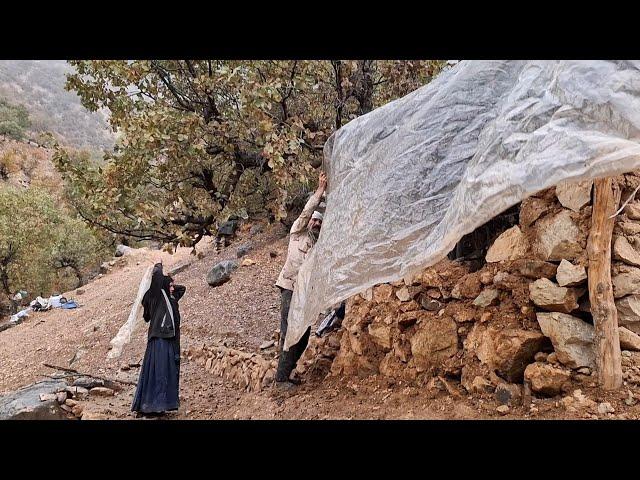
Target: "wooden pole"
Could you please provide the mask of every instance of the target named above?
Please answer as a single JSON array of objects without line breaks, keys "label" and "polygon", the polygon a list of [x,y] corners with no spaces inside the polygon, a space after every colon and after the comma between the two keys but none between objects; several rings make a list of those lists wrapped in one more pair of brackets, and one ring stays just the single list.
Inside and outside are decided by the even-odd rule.
[{"label": "wooden pole", "polygon": [[620,188],[613,185],[612,177],[594,180],[594,197],[591,228],[587,244],[587,250],[589,262],[588,277],[589,297],[595,328],[594,348],[595,352],[598,380],[603,389],[611,390],[620,388],[622,384],[621,354],[619,340],[617,312],[614,301],[611,277],[611,241],[614,223],[614,218],[608,218],[615,213],[620,200]]}]

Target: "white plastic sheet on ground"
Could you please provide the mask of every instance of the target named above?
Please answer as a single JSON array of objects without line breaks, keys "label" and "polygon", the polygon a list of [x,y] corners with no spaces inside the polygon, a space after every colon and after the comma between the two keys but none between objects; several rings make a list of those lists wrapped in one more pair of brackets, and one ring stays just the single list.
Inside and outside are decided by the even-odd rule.
[{"label": "white plastic sheet on ground", "polygon": [[323,309],[378,283],[395,281],[407,274],[431,265],[444,258],[460,238],[531,194],[565,180],[592,178],[623,173],[640,167],[640,61],[463,61],[448,69],[427,86],[356,119],[334,133],[325,146],[325,167],[329,182],[326,212],[319,240],[301,268],[291,305],[285,349],[297,342]]}]

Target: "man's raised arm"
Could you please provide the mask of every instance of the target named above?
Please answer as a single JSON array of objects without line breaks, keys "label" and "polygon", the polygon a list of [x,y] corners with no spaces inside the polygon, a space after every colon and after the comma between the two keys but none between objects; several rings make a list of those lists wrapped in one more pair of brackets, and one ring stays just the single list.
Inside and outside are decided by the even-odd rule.
[{"label": "man's raised arm", "polygon": [[290,233],[296,233],[305,230],[314,211],[320,203],[324,192],[327,186],[327,180],[325,172],[320,172],[318,188],[306,203],[301,214],[291,227]]}]

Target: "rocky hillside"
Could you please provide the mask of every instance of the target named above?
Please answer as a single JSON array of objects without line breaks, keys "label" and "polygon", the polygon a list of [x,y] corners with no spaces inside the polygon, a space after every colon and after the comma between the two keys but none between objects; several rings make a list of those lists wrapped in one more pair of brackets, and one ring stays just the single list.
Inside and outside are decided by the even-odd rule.
[{"label": "rocky hillside", "polygon": [[12,104],[23,104],[30,115],[32,132],[50,131],[64,144],[78,148],[98,150],[111,148],[115,139],[108,126],[105,114],[88,112],[81,104],[79,97],[73,92],[66,91],[64,85],[66,80],[65,75],[71,71],[71,67],[64,61],[36,61],[4,60],[0,63],[0,98],[4,98]]}]

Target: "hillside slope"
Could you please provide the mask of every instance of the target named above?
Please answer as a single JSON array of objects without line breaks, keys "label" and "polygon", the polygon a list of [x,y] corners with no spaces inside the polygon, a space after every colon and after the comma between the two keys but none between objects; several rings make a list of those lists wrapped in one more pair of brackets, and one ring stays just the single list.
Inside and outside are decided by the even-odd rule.
[{"label": "hillside slope", "polygon": [[32,131],[49,131],[55,134],[64,144],[78,148],[101,149],[108,149],[113,146],[114,136],[107,123],[105,114],[90,112],[81,105],[79,97],[75,93],[65,90],[66,74],[73,70],[64,60],[29,61],[15,60],[0,61],[0,98],[4,98],[12,104],[22,104],[27,108],[32,124]]},{"label": "hillside slope", "polygon": [[[590,418],[582,412],[570,413],[560,406],[557,399],[534,399],[536,410],[526,411],[521,407],[514,408],[503,418],[496,410],[497,402],[463,394],[459,384],[452,380],[446,386],[436,380],[426,385],[415,385],[374,376],[362,379],[337,377],[315,378],[306,375],[306,384],[285,393],[271,387],[258,392],[248,392],[208,372],[183,354],[180,391],[181,405],[179,412],[169,417],[181,419],[419,419],[538,418]],[[111,272],[68,295],[82,306],[75,310],[57,310],[34,314],[22,324],[0,333],[0,395],[54,374],[44,363],[75,369],[79,372],[136,382],[146,343],[146,330],[137,331],[119,359],[106,360],[110,341],[127,318],[141,277],[158,252],[140,248],[116,261]],[[276,227],[252,238],[246,231],[232,245],[217,253],[209,241],[202,246],[203,258],[197,259],[184,248],[172,255],[162,253],[167,268],[190,263],[175,276],[177,282],[186,285],[187,291],[182,303],[182,351],[225,342],[227,346],[270,359],[275,358],[275,347],[259,351],[260,344],[273,338],[279,326],[279,292],[273,285],[286,256],[287,238],[283,229]],[[235,258],[238,245],[248,240],[256,246],[247,256],[257,263],[239,267],[228,283],[216,288],[207,286],[206,276],[212,265],[223,259]],[[99,418],[131,419],[130,407],[135,388],[129,386],[115,396],[91,399],[84,403],[84,408]],[[626,388],[614,393],[584,390],[593,400],[610,402],[616,409],[618,418],[640,418],[640,405],[628,407],[623,404],[628,392]]]}]

